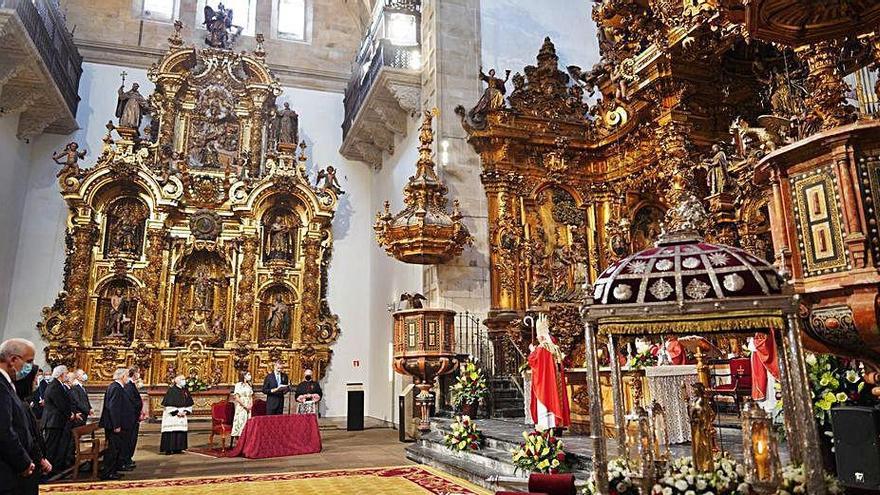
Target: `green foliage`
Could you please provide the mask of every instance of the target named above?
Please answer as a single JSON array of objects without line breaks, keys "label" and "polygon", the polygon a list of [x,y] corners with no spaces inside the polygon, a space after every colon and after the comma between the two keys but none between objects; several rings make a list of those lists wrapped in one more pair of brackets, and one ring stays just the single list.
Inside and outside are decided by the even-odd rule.
[{"label": "green foliage", "polygon": [[187,385],[187,389],[191,392],[197,392],[209,390],[212,387],[209,383],[201,379],[196,376],[190,376],[186,381]]},{"label": "green foliage", "polygon": [[813,404],[813,411],[821,432],[830,436],[831,428],[831,410],[834,406],[850,402],[858,402],[865,384],[855,362],[829,354],[816,354],[808,353],[806,357],[807,369]]},{"label": "green foliage", "polygon": [[468,416],[456,416],[454,422],[451,424],[452,432],[444,436],[444,443],[446,447],[454,451],[478,450],[483,442],[483,436],[477,427],[476,423]]},{"label": "green foliage", "polygon": [[476,402],[488,396],[489,391],[486,378],[484,372],[472,361],[467,361],[462,368],[456,383],[450,389],[452,400],[456,407]]},{"label": "green foliage", "polygon": [[571,471],[572,459],[565,453],[563,442],[554,436],[552,429],[541,431],[523,432],[524,442],[512,452],[512,461],[517,468],[526,472],[557,473]]}]

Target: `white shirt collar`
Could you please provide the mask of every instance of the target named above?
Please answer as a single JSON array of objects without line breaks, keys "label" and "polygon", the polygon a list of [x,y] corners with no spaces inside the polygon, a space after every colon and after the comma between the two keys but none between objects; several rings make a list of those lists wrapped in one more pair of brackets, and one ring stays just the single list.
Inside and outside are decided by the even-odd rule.
[{"label": "white shirt collar", "polygon": [[11,385],[14,385],[13,381],[7,372],[1,368],[0,369],[0,374],[2,374]]}]

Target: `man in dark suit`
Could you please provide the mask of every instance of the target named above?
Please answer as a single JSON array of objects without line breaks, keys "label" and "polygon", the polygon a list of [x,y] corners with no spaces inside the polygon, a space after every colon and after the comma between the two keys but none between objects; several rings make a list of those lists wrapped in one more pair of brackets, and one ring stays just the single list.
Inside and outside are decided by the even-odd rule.
[{"label": "man in dark suit", "polygon": [[26,405],[17,396],[11,381],[17,376],[24,376],[32,365],[35,354],[34,344],[24,339],[11,339],[0,344],[0,495],[37,495],[38,489],[39,473],[48,474],[52,468],[51,463],[44,457],[36,421]]},{"label": "man in dark suit", "polygon": [[128,380],[128,369],[121,368],[114,371],[113,380],[108,387],[104,397],[102,412],[99,425],[105,429],[105,436],[107,443],[101,475],[101,480],[114,480],[122,477],[118,472],[122,465],[123,457],[127,451],[127,438],[128,432],[122,431],[127,420],[131,408],[129,399],[124,387]]},{"label": "man in dark suit", "polygon": [[75,414],[74,427],[85,425],[92,411],[92,409],[87,392],[83,386],[87,376],[83,369],[78,369],[72,374],[74,376],[70,390],[70,394],[73,404],[73,409]]},{"label": "man in dark suit", "polygon": [[268,374],[264,380],[262,390],[266,397],[267,415],[273,415],[282,414],[283,412],[285,394],[289,393],[289,380],[288,375],[283,372],[283,363],[277,360],[274,365],[274,372]]},{"label": "man in dark suit", "polygon": [[126,424],[122,429],[128,433],[126,445],[126,450],[122,458],[122,471],[131,471],[137,466],[133,460],[133,456],[135,452],[138,439],[140,422],[142,418],[143,403],[138,386],[140,381],[139,366],[133,366],[128,371],[129,379],[125,386],[126,395],[129,401],[129,408],[126,420]]},{"label": "man in dark suit", "polygon": [[57,473],[64,470],[72,463],[74,452],[72,431],[73,423],[77,418],[73,405],[68,382],[70,373],[65,365],[54,367],[53,372],[54,379],[47,388],[44,400],[44,410],[42,420],[45,442],[47,449],[46,455]]},{"label": "man in dark suit", "polygon": [[31,400],[30,406],[36,418],[41,420],[44,404],[45,391],[49,384],[53,380],[51,376],[51,370],[48,369],[42,372],[42,380],[40,380]]}]

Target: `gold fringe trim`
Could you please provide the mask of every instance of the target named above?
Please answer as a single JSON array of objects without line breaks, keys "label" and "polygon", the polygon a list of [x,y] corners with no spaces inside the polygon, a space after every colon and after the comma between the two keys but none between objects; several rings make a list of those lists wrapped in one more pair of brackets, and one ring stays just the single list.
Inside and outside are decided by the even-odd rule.
[{"label": "gold fringe trim", "polygon": [[612,334],[617,335],[645,335],[668,334],[706,334],[747,333],[774,328],[778,329],[784,327],[784,319],[779,316],[765,316],[737,317],[733,315],[702,315],[695,319],[680,318],[664,320],[644,321],[635,320],[623,322],[619,321],[603,323],[600,319],[599,326],[599,334],[604,335]]}]

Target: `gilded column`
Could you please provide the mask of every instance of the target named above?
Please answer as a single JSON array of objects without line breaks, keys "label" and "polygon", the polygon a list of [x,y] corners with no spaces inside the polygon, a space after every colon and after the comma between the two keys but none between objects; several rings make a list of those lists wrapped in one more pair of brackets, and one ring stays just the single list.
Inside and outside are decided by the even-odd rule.
[{"label": "gilded column", "polygon": [[301,342],[315,342],[318,328],[320,289],[318,284],[320,280],[320,239],[306,236],[303,240],[304,261],[303,280],[303,288],[301,296],[301,332]]},{"label": "gilded column", "polygon": [[256,337],[252,332],[254,317],[255,285],[256,279],[255,269],[259,241],[255,233],[243,235],[241,241],[242,250],[240,266],[240,274],[235,309],[235,337],[237,341],[242,342],[250,341]]},{"label": "gilded column", "polygon": [[799,47],[797,51],[807,62],[809,69],[807,80],[807,105],[822,122],[822,129],[826,130],[853,122],[856,114],[847,110],[847,102],[846,95],[849,89],[838,68],[841,57],[841,47],[834,41],[823,41]]},{"label": "gilded column", "polygon": [[144,286],[141,290],[140,301],[142,311],[139,311],[140,321],[136,327],[135,340],[151,342],[159,333],[160,320],[159,295],[163,285],[160,280],[163,267],[163,257],[166,232],[161,229],[147,229],[147,244],[145,254],[147,265],[142,275]]},{"label": "gilded column", "polygon": [[613,413],[616,426],[616,432],[619,456],[623,454],[626,450],[626,427],[624,407],[623,380],[620,365],[618,359],[617,339],[614,335],[608,334],[608,341],[609,363],[611,370],[611,382],[613,409]]},{"label": "gilded column", "polygon": [[98,228],[92,223],[74,225],[72,232],[72,252],[69,257],[70,270],[64,286],[67,296],[65,300],[65,307],[67,314],[64,320],[62,336],[66,339],[80,341],[85,325],[85,315],[87,310],[90,269],[92,265],[93,247],[98,237]]},{"label": "gilded column", "polygon": [[803,455],[802,451],[803,441],[802,436],[800,431],[798,418],[799,416],[798,409],[793,393],[793,385],[791,375],[792,371],[791,366],[791,357],[790,350],[783,338],[783,331],[773,334],[778,349],[782,351],[778,357],[779,371],[779,381],[782,390],[783,404],[790,404],[791,408],[788,413],[784,414],[784,424],[788,439],[787,443],[792,464],[803,464]]}]

